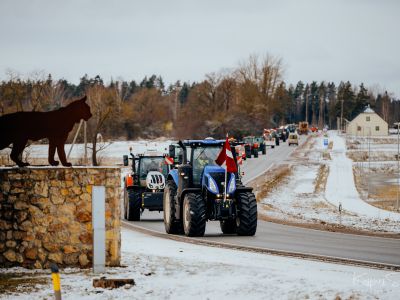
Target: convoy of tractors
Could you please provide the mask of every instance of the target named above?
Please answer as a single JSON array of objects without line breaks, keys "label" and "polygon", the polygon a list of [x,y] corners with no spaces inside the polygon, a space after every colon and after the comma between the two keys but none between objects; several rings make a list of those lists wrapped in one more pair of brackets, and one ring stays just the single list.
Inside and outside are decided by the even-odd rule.
[{"label": "convoy of tractors", "polygon": [[225,140],[216,140],[212,138],[207,138],[203,140],[183,140],[170,145],[168,153],[158,153],[151,151],[135,156],[130,148],[130,154],[123,157],[124,166],[128,166],[131,159],[131,170],[124,178],[124,219],[131,221],[139,221],[144,210],[163,212],[165,229],[168,234],[185,234],[186,236],[197,237],[204,235],[207,221],[219,221],[222,233],[249,236],[256,234],[257,224],[257,202],[251,187],[246,187],[242,182],[240,167],[242,160],[259,157],[259,152],[265,156],[267,147],[274,149],[279,143],[288,141],[289,145],[298,145],[298,134],[308,134],[308,126],[306,131],[304,122],[300,122],[299,126],[291,124],[274,129],[264,129],[262,136],[246,136],[240,141],[230,138],[229,143],[236,167],[235,172],[227,172],[225,168],[216,164],[216,159],[224,146]]}]

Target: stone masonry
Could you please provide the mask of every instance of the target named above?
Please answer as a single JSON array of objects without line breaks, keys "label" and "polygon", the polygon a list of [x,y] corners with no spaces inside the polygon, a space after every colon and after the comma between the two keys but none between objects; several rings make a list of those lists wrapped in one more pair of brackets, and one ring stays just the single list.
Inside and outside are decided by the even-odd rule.
[{"label": "stone masonry", "polygon": [[33,168],[10,168],[0,169],[0,267],[22,266],[29,268],[48,268],[51,263],[56,263],[61,267],[91,267],[93,246],[91,214],[92,206],[91,200],[92,194],[92,185],[106,186],[106,265],[111,266],[120,266],[120,260],[120,168],[87,167],[67,168],[57,167]]}]

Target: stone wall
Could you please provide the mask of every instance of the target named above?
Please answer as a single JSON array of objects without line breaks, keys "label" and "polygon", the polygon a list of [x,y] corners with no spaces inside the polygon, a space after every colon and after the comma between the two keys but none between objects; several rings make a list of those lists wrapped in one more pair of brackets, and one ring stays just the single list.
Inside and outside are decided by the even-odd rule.
[{"label": "stone wall", "polygon": [[120,168],[64,168],[58,167],[38,168],[18,168],[0,169],[0,267],[22,266],[29,268],[48,268],[53,261],[60,266],[91,267],[93,246],[91,214],[92,206],[91,200],[92,186],[97,185],[106,186],[106,265],[111,266],[119,266],[120,259]]}]

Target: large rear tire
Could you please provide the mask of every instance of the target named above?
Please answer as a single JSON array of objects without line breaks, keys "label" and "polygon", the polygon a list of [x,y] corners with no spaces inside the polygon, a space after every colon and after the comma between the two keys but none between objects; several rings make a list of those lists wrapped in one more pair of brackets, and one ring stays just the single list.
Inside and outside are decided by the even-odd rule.
[{"label": "large rear tire", "polygon": [[236,219],[237,231],[238,235],[245,236],[251,236],[255,235],[257,227],[257,204],[256,199],[254,194],[250,192],[246,192],[242,193],[238,193],[237,197],[238,203],[238,216]]},{"label": "large rear tire", "polygon": [[237,232],[237,229],[236,220],[221,220],[220,223],[221,231],[225,234],[233,234]]},{"label": "large rear tire", "polygon": [[177,191],[176,185],[173,180],[168,180],[165,187],[163,197],[163,205],[164,221],[165,229],[168,234],[179,234],[183,233],[182,220],[176,220],[176,203],[175,198]]},{"label": "large rear tire", "polygon": [[126,219],[129,221],[140,221],[141,202],[140,193],[134,190],[130,189],[128,190],[127,191],[127,198],[128,198],[126,214]]},{"label": "large rear tire", "polygon": [[206,206],[204,201],[201,195],[192,193],[189,193],[185,195],[183,203],[183,226],[185,235],[191,237],[199,237],[204,236],[206,224]]}]

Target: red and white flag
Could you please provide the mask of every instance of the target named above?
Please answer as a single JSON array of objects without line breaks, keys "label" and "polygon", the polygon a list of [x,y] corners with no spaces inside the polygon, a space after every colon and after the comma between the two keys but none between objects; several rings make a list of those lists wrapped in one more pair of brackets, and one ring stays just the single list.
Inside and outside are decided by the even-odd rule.
[{"label": "red and white flag", "polygon": [[173,157],[165,156],[165,164],[168,165],[173,165],[174,163],[174,159]]},{"label": "red and white flag", "polygon": [[227,137],[223,147],[216,160],[216,163],[221,166],[224,165],[226,166],[227,172],[237,172],[237,167],[235,162],[233,156],[229,142]]}]

